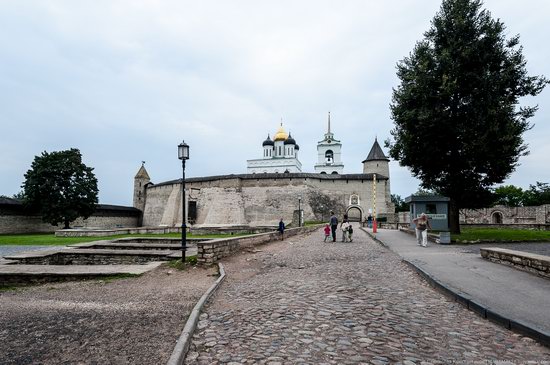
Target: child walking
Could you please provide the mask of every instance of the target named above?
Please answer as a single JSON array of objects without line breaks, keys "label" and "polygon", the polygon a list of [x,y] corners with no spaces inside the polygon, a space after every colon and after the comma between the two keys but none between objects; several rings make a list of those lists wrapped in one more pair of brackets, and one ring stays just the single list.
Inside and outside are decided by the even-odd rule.
[{"label": "child walking", "polygon": [[352,224],[349,224],[348,229],[348,236],[349,242],[352,242],[353,229]]},{"label": "child walking", "polygon": [[331,234],[331,228],[329,224],[327,223],[324,228],[324,232],[325,238],[324,236],[324,241],[325,243],[330,236]]}]

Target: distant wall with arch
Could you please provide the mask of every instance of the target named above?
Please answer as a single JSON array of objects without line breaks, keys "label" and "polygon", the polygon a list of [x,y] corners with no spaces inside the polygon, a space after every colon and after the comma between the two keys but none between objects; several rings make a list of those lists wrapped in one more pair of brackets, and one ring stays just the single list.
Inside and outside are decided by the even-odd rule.
[{"label": "distant wall with arch", "polygon": [[460,223],[463,224],[545,224],[550,224],[550,205],[519,207],[508,207],[499,205],[494,207],[478,209],[464,209],[460,210]]}]

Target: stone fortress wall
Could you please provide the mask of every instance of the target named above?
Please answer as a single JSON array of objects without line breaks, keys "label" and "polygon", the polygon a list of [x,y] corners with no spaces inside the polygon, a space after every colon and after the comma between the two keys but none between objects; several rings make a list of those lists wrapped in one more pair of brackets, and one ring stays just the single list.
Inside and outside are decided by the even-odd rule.
[{"label": "stone fortress wall", "polygon": [[[287,224],[293,220],[294,212],[298,210],[298,198],[301,197],[301,208],[304,213],[304,221],[314,221],[319,220],[312,208],[310,201],[316,194],[323,194],[335,200],[343,207],[343,211],[337,211],[340,217],[350,209],[350,215],[362,216],[364,220],[373,206],[373,189],[372,174],[360,174],[338,175],[299,173],[285,174],[255,174],[233,175],[186,179],[186,201],[196,203],[196,219],[193,223],[196,227],[207,226],[275,226],[282,217]],[[145,193],[146,198],[143,213],[143,226],[181,226],[182,218],[181,179],[154,185],[148,183]],[[393,215],[395,206],[391,203],[388,177],[377,175],[376,202],[378,215]]]},{"label": "stone fortress wall", "polygon": [[[39,214],[27,211],[19,201],[12,199],[2,198],[0,201],[0,234],[39,233],[51,233],[64,227],[62,225],[54,226],[48,223],[43,222]],[[98,205],[96,212],[86,220],[79,218],[70,224],[72,228],[107,228],[134,227],[138,226],[141,213],[137,208],[108,205]]]},{"label": "stone fortress wall", "polygon": [[[186,213],[185,222],[197,228],[222,227],[245,227],[256,228],[276,226],[281,218],[287,223],[297,225],[299,198],[304,221],[327,221],[331,209],[342,219],[343,214],[348,214],[351,220],[363,220],[375,210],[378,218],[386,218],[388,222],[396,222],[395,207],[391,202],[388,160],[376,139],[363,165],[363,174],[289,173],[267,173],[215,176],[186,179],[185,195]],[[133,207],[99,206],[98,212],[86,220],[78,220],[70,226],[86,228],[177,227],[182,226],[182,180],[177,180],[153,184],[143,164],[134,178]],[[3,215],[0,210],[0,233],[52,232],[59,228],[41,222],[40,217],[8,206]],[[376,174],[376,199],[373,198],[373,175]]]},{"label": "stone fortress wall", "polygon": [[[363,174],[339,174],[336,170],[329,174],[324,171],[316,173],[287,172],[283,173],[272,173],[268,172],[205,177],[186,179],[185,193],[186,209],[185,222],[196,227],[209,227],[246,226],[251,227],[276,226],[281,218],[287,223],[298,223],[299,199],[304,221],[326,221],[331,216],[327,213],[332,210],[342,218],[345,213],[353,220],[364,220],[374,210],[379,218],[385,217],[388,221],[396,222],[395,207],[391,201],[389,167],[389,161],[375,138],[375,140],[367,157],[363,162]],[[182,179],[157,184],[153,184],[143,164],[134,178],[134,207],[143,211],[143,226],[178,226],[182,224]],[[275,137],[275,144],[287,138],[282,126]],[[328,131],[325,135],[326,143],[334,143],[329,123]],[[266,140],[263,147],[269,149],[273,142]],[[375,187],[373,182],[375,174],[377,179]],[[327,163],[334,162],[331,157]],[[376,198],[372,198],[375,190]]]}]

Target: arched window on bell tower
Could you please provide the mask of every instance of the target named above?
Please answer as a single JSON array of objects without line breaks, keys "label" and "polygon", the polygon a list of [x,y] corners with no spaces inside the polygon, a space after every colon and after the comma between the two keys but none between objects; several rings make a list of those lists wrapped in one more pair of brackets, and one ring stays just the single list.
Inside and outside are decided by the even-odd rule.
[{"label": "arched window on bell tower", "polygon": [[330,165],[333,164],[334,160],[333,155],[333,151],[331,150],[327,150],[325,153],[325,160],[326,164]]}]

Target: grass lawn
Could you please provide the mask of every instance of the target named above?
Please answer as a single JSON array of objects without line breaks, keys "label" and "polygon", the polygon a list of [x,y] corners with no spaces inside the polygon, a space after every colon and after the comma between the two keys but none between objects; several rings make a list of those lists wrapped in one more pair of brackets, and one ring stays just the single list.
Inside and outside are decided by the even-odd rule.
[{"label": "grass lawn", "polygon": [[302,224],[305,226],[311,226],[325,224],[329,222],[313,221],[306,221]]},{"label": "grass lawn", "polygon": [[451,234],[452,240],[460,243],[460,241],[475,241],[479,240],[484,241],[489,241],[493,240],[498,241],[545,241],[550,242],[550,231],[531,230],[488,228],[463,228],[460,235]]},{"label": "grass lawn", "polygon": [[[48,245],[54,246],[96,241],[103,240],[109,240],[128,237],[136,237],[181,238],[181,233],[153,234],[134,234],[118,235],[98,237],[57,237],[52,233],[39,233],[37,234],[26,234],[0,235],[0,245],[29,245],[33,246]],[[187,238],[224,238],[240,236],[244,236],[248,234],[221,234],[199,235],[188,234],[187,233]]]}]

